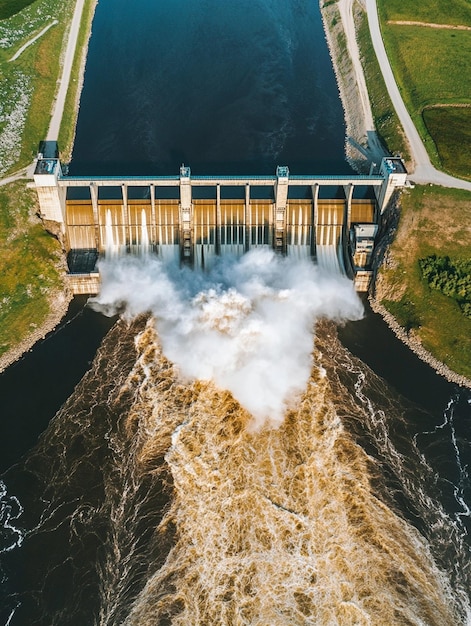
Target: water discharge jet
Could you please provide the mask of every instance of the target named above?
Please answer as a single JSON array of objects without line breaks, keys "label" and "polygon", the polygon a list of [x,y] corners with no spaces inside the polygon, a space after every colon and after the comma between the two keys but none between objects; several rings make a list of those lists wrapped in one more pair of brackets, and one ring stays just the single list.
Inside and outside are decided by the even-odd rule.
[{"label": "water discharge jet", "polygon": [[208,274],[163,265],[157,258],[140,259],[131,257],[101,262],[102,285],[101,294],[92,300],[94,307],[111,314],[124,306],[127,315],[131,316],[150,311],[154,316],[165,355],[177,365],[182,376],[187,379],[212,380],[222,389],[228,389],[253,416],[259,426],[266,420],[279,425],[286,410],[304,389],[312,366],[312,339],[316,320],[322,317],[338,321],[361,318],[362,306],[351,282],[344,277],[328,274],[309,262],[280,257],[270,250],[257,249],[239,259],[223,257]]},{"label": "water discharge jet", "polygon": [[146,256],[149,254],[150,250],[149,235],[148,231],[147,222],[146,212],[143,208],[141,214],[141,255]]},{"label": "water discharge jet", "polygon": [[119,248],[115,241],[114,228],[111,211],[107,208],[105,216],[105,234],[106,238],[105,247],[105,253],[108,258],[115,258],[118,254],[118,250]]}]

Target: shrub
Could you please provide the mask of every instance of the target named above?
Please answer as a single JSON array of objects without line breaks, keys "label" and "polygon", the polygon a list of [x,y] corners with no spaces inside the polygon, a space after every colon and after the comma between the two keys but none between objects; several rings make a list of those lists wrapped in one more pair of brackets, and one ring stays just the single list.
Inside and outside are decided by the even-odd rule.
[{"label": "shrub", "polygon": [[466,316],[471,318],[471,259],[462,259],[452,260],[447,256],[438,256],[434,254],[423,258],[419,259],[419,265],[423,279],[427,282],[430,287],[455,300],[459,305],[462,311]]}]

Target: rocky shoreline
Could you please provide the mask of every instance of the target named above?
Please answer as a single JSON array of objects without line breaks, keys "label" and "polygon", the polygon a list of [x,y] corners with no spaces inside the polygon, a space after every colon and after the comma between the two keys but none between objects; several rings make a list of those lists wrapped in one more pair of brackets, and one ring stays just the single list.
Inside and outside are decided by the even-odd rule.
[{"label": "rocky shoreline", "polygon": [[394,317],[374,296],[370,295],[368,299],[371,307],[373,311],[381,316],[398,339],[406,345],[423,361],[429,365],[442,377],[451,382],[463,387],[471,388],[471,380],[463,376],[456,373],[443,363],[431,355],[422,345],[419,338],[415,337],[413,333],[409,333],[400,325]]},{"label": "rocky shoreline", "polygon": [[[329,51],[343,109],[346,129],[345,152],[346,160],[354,170],[360,173],[367,173],[372,159],[376,161],[383,156],[373,151],[368,141],[368,129],[373,129],[372,113],[368,104],[368,114],[362,105],[362,97],[360,91],[360,83],[365,84],[363,73],[359,59],[359,55],[355,54],[355,61],[350,55],[348,45],[348,39],[356,39],[354,19],[344,19],[350,23],[345,24],[342,15],[354,15],[358,18],[364,4],[360,1],[360,6],[352,7],[350,14],[348,4],[349,0],[342,0],[332,3],[325,0],[320,0],[320,7],[326,41]],[[362,75],[361,79],[357,76],[360,71]],[[369,97],[365,93],[364,100]],[[367,120],[367,115],[372,120]],[[340,2],[344,3],[340,8]],[[349,30],[347,35],[345,28]]]},{"label": "rocky shoreline", "polygon": [[50,296],[51,308],[50,312],[43,324],[37,327],[27,336],[21,340],[21,342],[2,355],[0,357],[0,374],[9,366],[16,362],[38,342],[46,337],[49,333],[53,332],[60,323],[67,312],[73,295],[67,290],[62,291],[56,291]]}]

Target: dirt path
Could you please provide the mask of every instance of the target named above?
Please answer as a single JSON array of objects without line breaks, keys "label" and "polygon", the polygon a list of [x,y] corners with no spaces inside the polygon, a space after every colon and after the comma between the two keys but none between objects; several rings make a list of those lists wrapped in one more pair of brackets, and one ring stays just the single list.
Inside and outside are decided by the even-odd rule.
[{"label": "dirt path", "polygon": [[24,44],[9,60],[9,62],[15,61],[25,50],[37,40],[41,37],[54,25],[58,24],[58,20],[55,20],[49,24],[44,28],[36,35]]},{"label": "dirt path", "polygon": [[415,182],[425,184],[430,183],[447,187],[465,189],[471,191],[471,183],[448,175],[436,169],[431,163],[425,147],[400,95],[386,52],[381,35],[377,9],[376,0],[366,0],[366,5],[370,32],[374,48],[386,85],[388,92],[406,134],[410,147],[411,154],[416,166],[411,176]]},{"label": "dirt path", "polygon": [[388,24],[399,25],[416,26],[434,28],[441,29],[464,30],[471,30],[471,26],[461,25],[456,25],[442,24],[430,23],[418,21],[388,20]]}]

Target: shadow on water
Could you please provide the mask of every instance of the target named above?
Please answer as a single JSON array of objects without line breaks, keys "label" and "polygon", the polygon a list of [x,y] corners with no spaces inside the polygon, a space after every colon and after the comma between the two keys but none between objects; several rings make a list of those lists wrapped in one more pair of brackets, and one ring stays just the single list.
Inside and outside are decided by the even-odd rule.
[{"label": "shadow on water", "polygon": [[76,385],[88,369],[98,347],[104,336],[115,322],[117,318],[108,318],[85,306],[87,301],[85,295],[73,299],[65,316],[58,327],[37,344],[25,355],[0,375],[0,396],[2,400],[2,419],[0,423],[0,474],[18,460],[36,443],[40,434],[44,431],[52,417],[70,395]]}]

